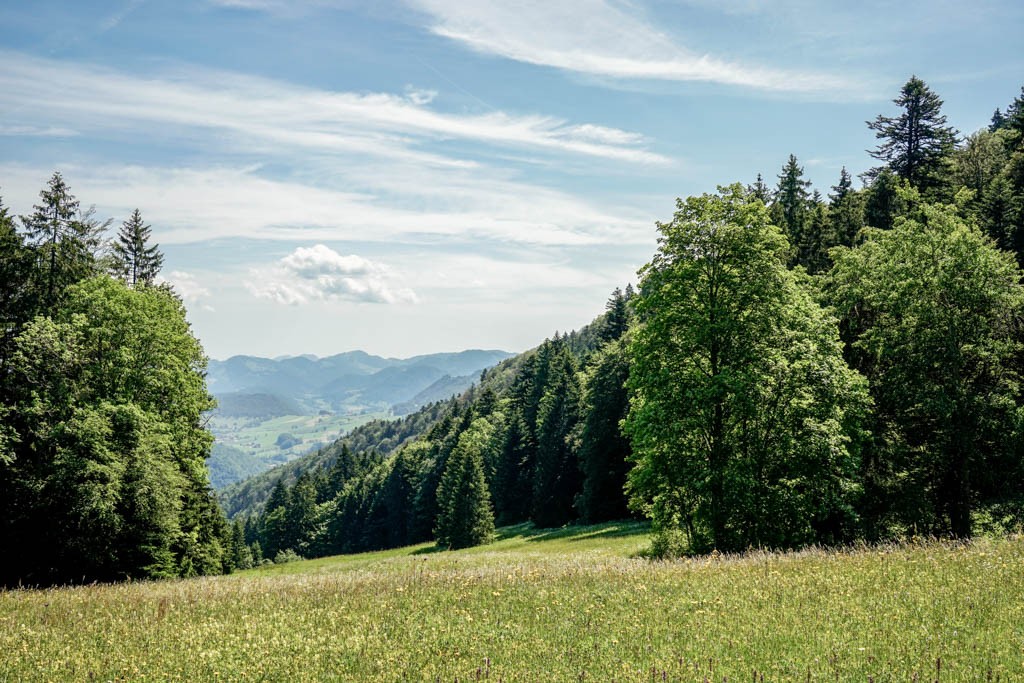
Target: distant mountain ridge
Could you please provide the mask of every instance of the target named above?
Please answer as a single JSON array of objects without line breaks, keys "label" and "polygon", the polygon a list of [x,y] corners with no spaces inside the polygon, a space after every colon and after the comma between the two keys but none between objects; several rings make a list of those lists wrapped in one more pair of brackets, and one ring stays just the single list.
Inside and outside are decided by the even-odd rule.
[{"label": "distant mountain ridge", "polygon": [[421,355],[405,359],[379,357],[362,351],[351,351],[323,358],[306,355],[273,359],[240,355],[221,361],[209,361],[207,378],[208,388],[215,396],[238,396],[252,394],[277,396],[285,402],[299,406],[306,412],[312,414],[320,410],[351,412],[385,408],[398,404],[415,403],[418,395],[447,377],[446,385],[456,394],[471,382],[480,371],[514,355],[505,351],[472,349],[464,351]]}]

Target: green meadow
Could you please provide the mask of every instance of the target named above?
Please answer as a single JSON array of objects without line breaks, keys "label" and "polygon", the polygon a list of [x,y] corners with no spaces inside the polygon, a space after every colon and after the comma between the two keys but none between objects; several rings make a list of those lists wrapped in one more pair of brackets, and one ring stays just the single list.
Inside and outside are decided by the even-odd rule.
[{"label": "green meadow", "polygon": [[495,544],[456,552],[438,552],[431,545],[263,567],[225,577],[0,592],[0,681],[318,681],[876,681],[1008,681],[1024,679],[1024,538],[982,539],[965,545],[936,542],[836,551],[819,550],[653,561],[641,557],[649,542],[648,528],[636,522],[545,531],[525,525],[501,529]]}]

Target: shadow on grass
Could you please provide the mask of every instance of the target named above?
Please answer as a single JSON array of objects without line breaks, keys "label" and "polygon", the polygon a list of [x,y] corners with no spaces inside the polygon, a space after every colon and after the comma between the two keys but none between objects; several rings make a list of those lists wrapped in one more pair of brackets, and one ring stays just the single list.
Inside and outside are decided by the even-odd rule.
[{"label": "shadow on grass", "polygon": [[446,549],[436,544],[420,548],[410,553],[410,555],[421,555],[432,554],[442,552]]},{"label": "shadow on grass", "polygon": [[537,528],[530,522],[498,529],[496,540],[521,539],[530,542],[540,542],[559,539],[567,539],[571,542],[583,541],[598,538],[619,538],[649,533],[650,527],[648,522],[628,520],[594,525],[569,525],[557,528]]}]

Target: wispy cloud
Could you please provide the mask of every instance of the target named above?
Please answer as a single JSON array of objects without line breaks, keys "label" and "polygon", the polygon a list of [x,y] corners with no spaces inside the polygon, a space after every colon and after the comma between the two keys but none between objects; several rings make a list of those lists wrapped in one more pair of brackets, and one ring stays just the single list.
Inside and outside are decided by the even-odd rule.
[{"label": "wispy cloud", "polygon": [[[162,244],[178,244],[237,237],[273,240],[386,242],[390,241],[475,240],[538,245],[644,244],[651,239],[652,218],[636,210],[620,207],[604,208],[560,191],[472,172],[431,173],[428,169],[390,165],[371,165],[343,171],[334,179],[349,191],[292,180],[262,178],[259,167],[169,168],[65,164],[60,168],[76,196],[106,215],[126,216],[138,205]],[[4,197],[18,210],[26,212],[53,169],[0,163]]]},{"label": "wispy cloud", "polygon": [[93,131],[118,131],[127,126],[142,127],[155,124],[228,133],[225,144],[268,152],[276,150],[359,154],[446,166],[472,166],[475,162],[424,150],[428,144],[453,139],[501,147],[523,148],[642,164],[667,164],[670,160],[645,148],[648,140],[634,133],[607,128],[600,138],[579,134],[587,126],[548,116],[512,114],[500,111],[481,114],[450,113],[431,108],[437,93],[410,87],[405,94],[340,92],[310,88],[243,74],[188,67],[148,78],[98,67],[31,57],[18,53],[0,52],[4,67],[0,72],[0,115],[15,125],[28,125],[41,114],[56,126],[69,125]]},{"label": "wispy cloud", "polygon": [[50,126],[43,127],[30,125],[0,125],[0,136],[21,137],[73,137],[78,135],[78,132],[69,128]]},{"label": "wispy cloud", "polygon": [[388,304],[417,302],[417,295],[409,288],[397,287],[393,284],[394,276],[387,266],[356,255],[342,255],[321,243],[310,248],[300,247],[271,267],[253,270],[251,279],[245,282],[247,289],[255,296],[288,305],[298,305],[316,301],[342,300],[355,302]]},{"label": "wispy cloud", "polygon": [[637,6],[624,7],[609,0],[582,0],[571,3],[528,0],[517,2],[472,3],[461,0],[407,0],[408,4],[428,15],[429,30],[438,35],[458,42],[476,51],[532,64],[614,79],[647,79],[665,81],[700,81],[779,92],[826,94],[830,96],[857,97],[864,94],[865,85],[842,75],[810,69],[783,69],[765,65],[744,63],[692,51],[639,15]]}]

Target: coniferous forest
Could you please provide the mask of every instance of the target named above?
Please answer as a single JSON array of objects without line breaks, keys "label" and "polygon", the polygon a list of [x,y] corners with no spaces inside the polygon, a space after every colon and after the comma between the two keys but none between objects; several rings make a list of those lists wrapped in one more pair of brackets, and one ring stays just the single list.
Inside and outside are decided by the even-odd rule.
[{"label": "coniferous forest", "polygon": [[877,137],[876,166],[854,178],[845,168],[825,195],[810,186],[795,155],[784,161],[774,185],[762,176],[677,202],[674,215],[658,225],[658,248],[634,283],[612,293],[605,312],[580,331],[556,334],[538,347],[488,369],[469,392],[398,420],[369,423],[324,450],[213,497],[205,464],[212,443],[203,416],[214,406],[204,384],[205,355],[187,324],[182,300],[157,278],[163,258],[138,210],[107,240],[108,225],[81,207],[57,172],[29,216],[15,217],[0,207],[0,545],[24,549],[0,568],[3,584],[43,584],[223,572],[265,561],[388,548],[434,539],[441,547],[460,548],[489,542],[497,527],[528,521],[541,528],[635,517],[653,521],[655,555],[828,545],[1018,530],[1024,522],[1024,282],[1024,92],[994,114],[988,128],[966,135],[948,124],[938,94],[912,76],[886,111],[867,124]]}]

